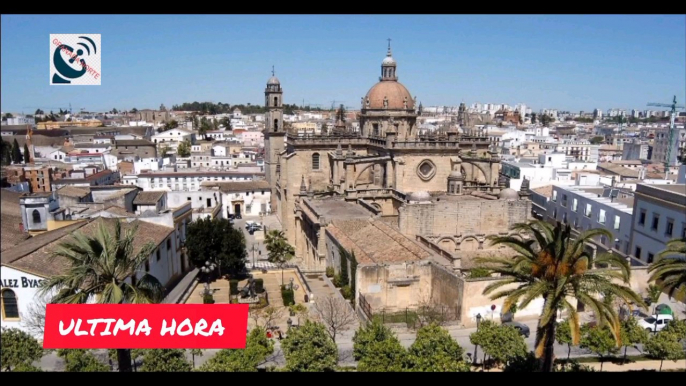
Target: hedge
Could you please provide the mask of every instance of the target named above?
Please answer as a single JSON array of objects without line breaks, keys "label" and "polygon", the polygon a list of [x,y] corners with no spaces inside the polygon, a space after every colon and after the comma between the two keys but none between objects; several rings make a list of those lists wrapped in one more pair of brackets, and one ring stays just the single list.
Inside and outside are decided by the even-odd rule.
[{"label": "hedge", "polygon": [[284,305],[289,306],[295,304],[294,297],[294,292],[292,289],[288,289],[286,286],[282,285],[281,288],[281,293]]},{"label": "hedge", "polygon": [[230,285],[230,295],[238,295],[239,291],[238,290],[238,280],[231,280],[229,281]]},{"label": "hedge", "polygon": [[213,295],[209,293],[205,293],[203,296],[203,304],[214,304],[215,302],[214,298],[213,300]]},{"label": "hedge", "polygon": [[262,293],[264,292],[264,288],[263,279],[259,278],[261,279],[255,279],[255,291],[258,293]]}]

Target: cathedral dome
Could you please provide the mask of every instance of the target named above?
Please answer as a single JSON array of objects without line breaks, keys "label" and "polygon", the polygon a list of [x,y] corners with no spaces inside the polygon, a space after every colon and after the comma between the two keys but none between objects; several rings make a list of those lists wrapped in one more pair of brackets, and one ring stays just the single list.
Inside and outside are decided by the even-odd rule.
[{"label": "cathedral dome", "polygon": [[449,178],[452,179],[464,179],[464,177],[461,171],[455,170],[449,174]]},{"label": "cathedral dome", "polygon": [[268,80],[267,85],[280,85],[280,82],[278,78],[274,76],[273,76]]},{"label": "cathedral dome", "polygon": [[396,61],[391,57],[393,56],[388,56],[384,58],[382,62],[383,65],[395,65],[396,63]]},{"label": "cathedral dome", "polygon": [[[386,81],[380,81],[371,88],[365,96],[365,104],[368,99],[369,104],[364,107],[368,109],[391,109],[393,110],[414,109],[414,101],[406,87],[397,81]],[[384,98],[387,98],[388,102],[388,106],[384,107]],[[405,108],[405,101],[407,101],[407,104]]]},{"label": "cathedral dome", "polygon": [[424,191],[419,191],[415,192],[412,192],[408,194],[407,199],[412,202],[426,202],[431,201],[431,196],[428,192]]},{"label": "cathedral dome", "polygon": [[499,199],[511,201],[520,199],[519,198],[518,192],[513,189],[509,188],[502,190],[499,195]]}]

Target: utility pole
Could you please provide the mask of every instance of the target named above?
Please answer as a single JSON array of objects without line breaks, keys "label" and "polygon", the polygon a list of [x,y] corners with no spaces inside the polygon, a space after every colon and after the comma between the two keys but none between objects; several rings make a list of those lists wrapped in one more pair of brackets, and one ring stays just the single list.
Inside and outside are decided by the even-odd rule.
[{"label": "utility pole", "polygon": [[[256,250],[261,257],[260,243],[254,244],[253,242],[251,249],[253,260],[252,269],[255,269],[255,263],[256,265],[255,258],[255,252]],[[257,249],[256,247],[257,244]]]}]

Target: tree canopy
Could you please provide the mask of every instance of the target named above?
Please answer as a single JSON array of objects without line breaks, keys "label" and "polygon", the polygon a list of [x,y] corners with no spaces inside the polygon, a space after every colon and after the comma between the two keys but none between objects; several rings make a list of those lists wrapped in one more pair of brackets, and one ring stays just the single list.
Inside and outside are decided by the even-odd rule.
[{"label": "tree canopy", "polygon": [[281,343],[282,348],[286,361],[286,370],[293,372],[330,372],[335,371],[338,360],[338,348],[328,334],[325,327],[321,324],[307,320],[305,323],[298,328],[289,330],[287,336]]},{"label": "tree canopy", "polygon": [[409,371],[420,372],[463,372],[470,371],[470,365],[465,362],[463,356],[463,350],[459,344],[450,336],[446,330],[435,324],[422,327],[418,330],[416,340],[411,346],[408,351]]},{"label": "tree canopy", "polygon": [[519,332],[513,327],[504,325],[498,325],[491,321],[485,319],[480,325],[478,331],[470,334],[470,340],[473,344],[477,344],[482,347],[485,355],[487,355],[497,363],[505,364],[514,359],[525,356],[528,350],[523,338]]},{"label": "tree canopy", "polygon": [[393,332],[389,328],[378,322],[374,322],[368,325],[360,327],[355,333],[353,340],[353,358],[358,361],[357,372],[398,372],[407,370],[408,360],[408,356],[407,352]]},{"label": "tree canopy", "polygon": [[669,360],[676,361],[682,358],[684,355],[681,344],[678,337],[674,333],[670,332],[661,331],[658,333],[653,335],[644,346],[644,348],[648,355],[661,361],[660,366],[660,371],[661,371],[664,360]]},{"label": "tree canopy", "polygon": [[656,260],[650,265],[649,270],[651,274],[649,280],[658,282],[660,286],[671,296],[680,291],[686,294],[686,238],[675,239],[668,242],[665,250],[659,253]]},{"label": "tree canopy", "polygon": [[[609,325],[614,336],[619,341],[620,327],[619,316],[614,306],[600,299],[603,294],[611,293],[615,298],[643,306],[643,300],[628,285],[631,271],[627,261],[617,254],[602,254],[593,258],[585,248],[587,243],[598,236],[613,237],[610,232],[601,228],[588,230],[573,238],[571,226],[558,223],[554,226],[544,221],[536,220],[512,226],[515,236],[495,236],[489,238],[493,245],[505,245],[518,253],[514,258],[486,257],[477,259],[477,264],[504,278],[489,285],[484,290],[484,295],[491,295],[492,300],[504,298],[503,309],[509,309],[511,304],[517,304],[517,309],[523,309],[536,299],[543,298],[544,302],[536,336],[535,354],[542,359],[541,369],[546,372],[553,371],[554,348],[557,310],[566,309],[569,315],[572,344],[578,344],[580,337],[579,317],[575,306],[567,298],[576,298],[592,310],[599,323]],[[593,264],[615,269],[596,270],[592,269]],[[515,289],[500,289],[514,284],[519,286]],[[520,234],[528,234],[528,239],[523,238]]]},{"label": "tree canopy", "polygon": [[220,218],[207,218],[194,221],[187,226],[187,240],[186,245],[190,261],[197,267],[203,267],[208,260],[217,264],[221,274],[237,275],[244,271],[247,254],[245,247],[245,238],[242,232],[238,229],[234,228],[228,219]]},{"label": "tree canopy", "polygon": [[143,356],[143,364],[141,367],[141,372],[188,372],[192,371],[192,364],[187,359],[185,355],[185,350],[179,349],[149,349],[151,350],[146,350]]},{"label": "tree canopy", "polygon": [[90,350],[80,349],[61,349],[57,351],[57,355],[65,361],[65,372],[106,372],[110,370],[109,366],[99,361]]},{"label": "tree canopy", "polygon": [[616,353],[619,349],[619,345],[620,341],[614,336],[613,332],[609,326],[594,326],[590,327],[585,325],[582,330],[582,337],[580,343],[580,348],[587,349],[599,356],[601,360],[601,370],[602,372],[603,358],[606,356]]},{"label": "tree canopy", "polygon": [[251,330],[246,339],[246,349],[225,349],[220,351],[199,368],[199,371],[214,372],[256,372],[259,365],[263,364],[268,357],[273,353],[273,342],[266,337],[266,330],[262,328],[258,327]]},{"label": "tree canopy", "polygon": [[33,366],[32,363],[41,359],[44,354],[43,348],[37,340],[27,333],[21,330],[14,328],[7,328],[3,327],[1,331],[0,348],[0,352],[2,369],[6,371],[10,371],[17,367],[26,366]]},{"label": "tree canopy", "polygon": [[185,140],[178,144],[177,151],[177,155],[181,157],[189,157],[191,153],[191,145],[192,147],[190,140],[186,139]]}]

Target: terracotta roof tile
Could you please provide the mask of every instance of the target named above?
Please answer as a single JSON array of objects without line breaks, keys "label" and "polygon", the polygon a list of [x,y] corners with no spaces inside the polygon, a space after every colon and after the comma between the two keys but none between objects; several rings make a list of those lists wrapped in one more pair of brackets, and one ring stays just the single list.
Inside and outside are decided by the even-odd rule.
[{"label": "terracotta roof tile", "polygon": [[167,193],[164,191],[139,191],[133,202],[134,205],[154,205]]}]

